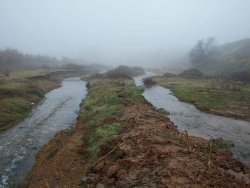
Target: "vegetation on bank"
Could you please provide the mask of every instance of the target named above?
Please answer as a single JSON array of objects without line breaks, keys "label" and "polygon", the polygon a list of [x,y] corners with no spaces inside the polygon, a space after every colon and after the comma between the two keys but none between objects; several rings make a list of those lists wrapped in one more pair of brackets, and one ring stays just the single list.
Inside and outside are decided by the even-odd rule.
[{"label": "vegetation on bank", "polygon": [[[146,102],[144,98],[141,94],[144,90],[143,87],[136,87],[136,86],[133,80],[124,78],[122,73],[120,78],[116,77],[116,79],[104,78],[92,78],[88,79],[88,85],[89,91],[87,96],[85,100],[80,104],[80,110],[78,120],[82,124],[77,127],[81,127],[85,132],[81,143],[85,144],[84,148],[82,148],[82,152],[89,156],[90,163],[95,161],[91,161],[98,153],[102,144],[118,135],[119,131],[123,129],[127,124],[121,120],[116,120],[118,115],[123,111],[124,105],[136,103],[141,102]],[[111,121],[107,121],[107,118],[111,119]]]},{"label": "vegetation on bank", "polygon": [[144,86],[148,87],[152,86],[156,84],[155,80],[154,82],[153,79],[150,77],[145,77],[147,78],[143,78],[143,82]]},{"label": "vegetation on bank", "polygon": [[161,76],[157,76],[152,79],[160,85],[167,88],[171,89],[173,93],[179,100],[194,104],[197,108],[203,111],[220,115],[232,117],[236,117],[242,119],[249,120],[250,108],[250,85],[247,83],[235,82],[218,79],[217,80],[211,79],[207,79],[197,80],[199,79],[173,78],[165,78]]},{"label": "vegetation on bank", "polygon": [[110,67],[108,66],[96,64],[88,64],[82,59],[74,59],[63,57],[60,61],[57,58],[46,55],[40,55],[24,54],[13,48],[7,48],[0,51],[0,105],[1,109],[0,114],[0,132],[18,123],[28,117],[33,106],[43,99],[45,93],[60,86],[60,81],[64,78],[72,76],[94,73],[104,70],[110,69]]},{"label": "vegetation on bank", "polygon": [[[201,187],[216,186],[214,179],[224,178],[223,181],[229,185],[233,182],[238,182],[234,177],[227,175],[226,170],[222,175],[221,170],[234,169],[235,165],[239,170],[243,169],[248,170],[244,165],[234,159],[229,151],[216,151],[222,146],[219,146],[223,140],[213,141],[209,147],[207,141],[201,138],[189,136],[186,131],[186,139],[183,137],[183,142],[179,143],[178,138],[179,133],[176,129],[173,124],[162,112],[163,111],[152,107],[144,98],[141,94],[143,90],[142,86],[137,88],[132,80],[122,77],[113,79],[99,75],[95,75],[95,77],[87,79],[88,83],[89,92],[86,98],[80,105],[80,110],[76,127],[69,130],[60,131],[51,141],[40,150],[36,156],[36,162],[32,169],[32,171],[26,178],[21,187],[65,187],[69,186],[74,187],[80,186],[91,187],[103,187],[107,186],[120,187],[144,187],[148,185],[155,187],[165,187],[170,185],[173,187],[189,185],[197,185]],[[172,177],[177,177],[185,180],[180,183],[173,181]],[[201,170],[203,171],[200,178],[196,179]],[[190,168],[190,166],[198,166],[198,169]],[[142,181],[142,176],[146,177],[146,181]],[[210,164],[208,164],[207,155],[209,158]]]},{"label": "vegetation on bank", "polygon": [[44,98],[45,93],[51,90],[60,86],[60,83],[63,78],[71,76],[78,74],[73,71],[66,71],[62,69],[44,69],[34,69],[24,70],[20,69],[18,70],[13,70],[9,76],[4,76],[0,77],[0,104],[1,108],[0,115],[0,131],[5,130],[14,125],[22,121],[29,116],[31,109],[40,101]]},{"label": "vegetation on bank", "polygon": [[131,67],[123,65],[121,65],[116,68],[111,70],[110,70],[105,73],[99,73],[93,74],[89,76],[88,77],[92,79],[99,78],[97,79],[103,78],[103,79],[107,78],[112,79],[117,79],[121,78],[128,79],[132,80],[134,76],[137,76],[145,74],[145,70],[139,67]]}]

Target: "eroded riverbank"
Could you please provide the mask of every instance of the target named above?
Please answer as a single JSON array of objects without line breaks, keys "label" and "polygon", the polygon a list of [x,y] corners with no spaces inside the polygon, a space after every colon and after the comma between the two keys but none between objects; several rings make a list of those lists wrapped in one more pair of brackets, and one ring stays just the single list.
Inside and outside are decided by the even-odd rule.
[{"label": "eroded riverbank", "polygon": [[27,171],[29,171],[34,163],[34,154],[46,143],[53,137],[55,133],[70,126],[75,124],[80,102],[87,94],[86,83],[78,78],[68,78],[63,81],[60,88],[53,90],[45,95],[45,100],[33,111],[31,116],[9,130],[0,133],[0,181],[0,187],[4,187],[9,184],[13,184],[21,180]]},{"label": "eroded riverbank", "polygon": [[[171,113],[167,116],[178,126],[178,130],[186,129],[191,135],[198,136],[202,137],[206,139],[215,138],[221,138],[234,142],[234,147],[230,148],[233,153],[235,157],[242,159],[250,168],[250,122],[235,119],[226,117],[209,114],[202,112],[192,105],[179,101],[176,97],[172,95],[170,90],[159,86],[154,86],[149,88],[145,88],[143,95],[145,98],[155,106],[159,108],[163,108]],[[145,76],[135,78],[137,85],[142,85],[142,78]]]},{"label": "eroded riverbank", "polygon": [[44,99],[45,94],[53,89],[60,87],[60,83],[62,82],[63,78],[71,77],[82,75],[81,73],[73,71],[67,71],[60,69],[49,69],[51,70],[43,69],[36,69],[24,70],[20,69],[19,71],[13,72],[8,76],[4,77],[0,77],[0,104],[1,108],[0,115],[0,132],[8,129],[14,126],[28,117],[31,111],[40,101]]}]

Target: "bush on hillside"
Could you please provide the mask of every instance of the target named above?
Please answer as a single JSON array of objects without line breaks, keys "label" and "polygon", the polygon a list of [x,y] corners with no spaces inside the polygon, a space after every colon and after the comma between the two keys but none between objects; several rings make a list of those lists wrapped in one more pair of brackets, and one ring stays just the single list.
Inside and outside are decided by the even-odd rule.
[{"label": "bush on hillside", "polygon": [[108,71],[106,74],[108,78],[114,79],[121,78],[132,79],[133,76],[137,76],[143,74],[144,74],[144,70],[142,68],[136,67],[131,68],[127,66],[123,65],[120,65],[120,66],[113,70]]},{"label": "bush on hillside", "polygon": [[163,76],[163,77],[168,78],[175,78],[177,76],[175,74],[169,73],[165,73]]},{"label": "bush on hillside", "polygon": [[186,70],[179,74],[178,77],[185,78],[193,79],[197,79],[204,78],[205,77],[203,73],[197,69],[189,69],[187,70]]}]

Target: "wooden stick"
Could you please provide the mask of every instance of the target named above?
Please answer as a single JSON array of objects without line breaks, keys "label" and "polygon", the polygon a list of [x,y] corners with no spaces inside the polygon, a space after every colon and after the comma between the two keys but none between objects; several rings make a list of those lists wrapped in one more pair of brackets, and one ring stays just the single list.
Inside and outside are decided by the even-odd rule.
[{"label": "wooden stick", "polygon": [[[95,165],[96,164],[110,154],[118,148],[126,142],[123,142],[120,144],[115,148],[108,153],[104,156],[92,164]],[[87,170],[88,164],[86,164],[85,170],[84,173],[84,177],[85,175]]]},{"label": "wooden stick", "polygon": [[122,142],[122,143],[117,146],[117,147],[112,150],[107,154],[95,162],[94,165],[103,159],[114,151],[126,142]]}]

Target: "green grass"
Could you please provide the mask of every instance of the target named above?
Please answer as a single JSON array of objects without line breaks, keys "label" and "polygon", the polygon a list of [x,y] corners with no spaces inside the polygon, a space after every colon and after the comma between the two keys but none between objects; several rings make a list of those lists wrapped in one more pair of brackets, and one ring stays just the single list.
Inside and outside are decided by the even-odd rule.
[{"label": "green grass", "polygon": [[231,147],[234,147],[234,142],[228,140],[224,140],[221,138],[216,138],[218,139],[213,139],[213,142],[215,149],[227,149]]},{"label": "green grass", "polygon": [[100,149],[100,146],[109,140],[117,136],[122,128],[126,126],[125,122],[118,121],[119,114],[121,114],[124,107],[124,103],[131,103],[146,102],[145,98],[141,95],[143,91],[143,87],[136,87],[134,81],[129,79],[123,78],[115,79],[103,78],[101,79],[97,77],[88,80],[89,90],[88,94],[84,101],[80,105],[80,111],[78,117],[78,122],[82,122],[78,127],[85,131],[83,138],[85,145],[84,149],[90,158],[89,160],[93,159],[96,156]]},{"label": "green grass", "polygon": [[[34,105],[31,104],[36,104],[44,98],[45,93],[51,90],[60,86],[60,81],[65,77],[69,76],[74,73],[71,73],[56,69],[36,69],[24,70],[18,69],[20,70],[11,70],[9,77],[4,76],[0,76],[0,105],[2,109],[0,111],[0,131],[7,129],[12,126],[13,126],[28,117],[31,110]],[[43,77],[44,75],[51,75],[46,77]],[[32,78],[36,77],[36,79]]]},{"label": "green grass", "polygon": [[126,125],[123,123],[114,123],[112,124],[106,124],[96,128],[94,133],[89,141],[91,143],[87,150],[90,155],[93,155],[99,152],[100,148],[101,145],[107,141],[117,136],[119,131]]},{"label": "green grass", "polygon": [[240,118],[245,119],[250,117],[250,86],[246,84],[244,86],[240,83],[234,82],[227,82],[220,80],[200,80],[177,78],[165,78],[157,76],[153,78],[158,84],[164,87],[169,88],[172,92],[179,100],[194,104],[195,106],[204,111],[214,111],[212,110],[221,111],[217,114],[223,114],[227,116],[234,116],[232,113],[235,113],[235,116]]},{"label": "green grass", "polygon": [[180,100],[196,104],[199,107],[213,108],[214,107],[218,109],[226,105],[226,102],[224,98],[221,98],[217,96],[216,91],[212,91],[214,93],[212,94],[211,94],[211,90],[206,90],[207,87],[206,84],[194,83],[193,84],[183,85],[179,85],[178,87],[174,87],[172,90],[173,93],[180,98]]}]

